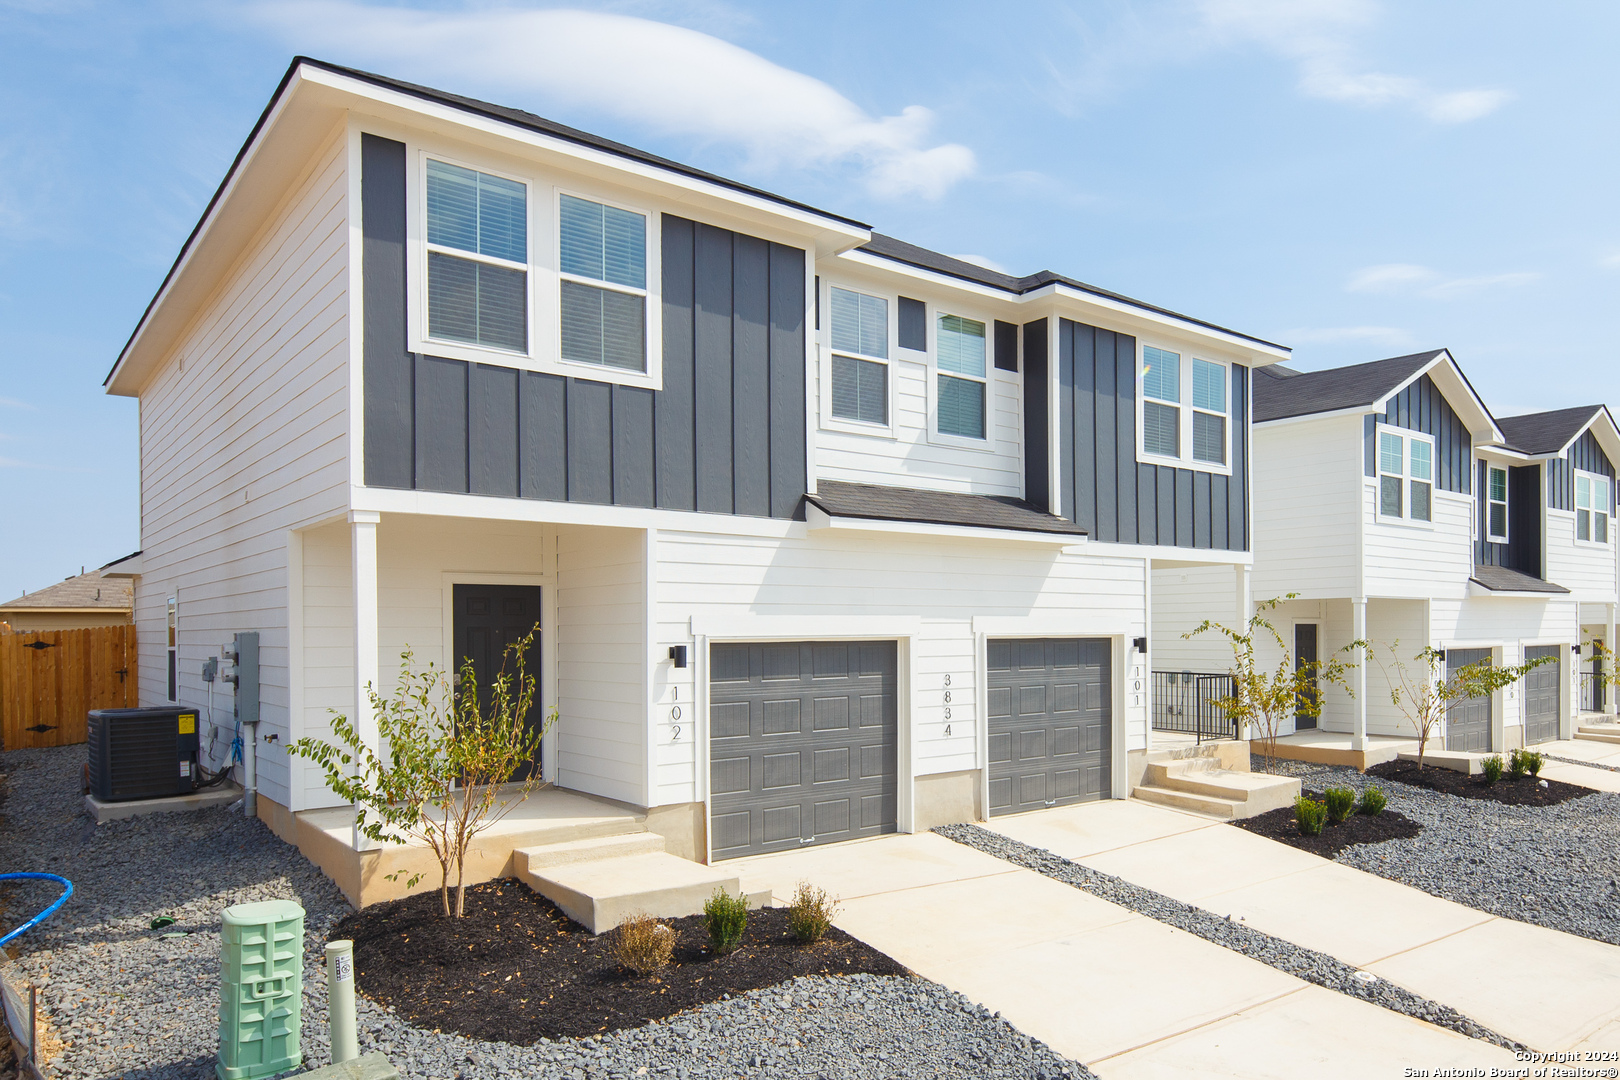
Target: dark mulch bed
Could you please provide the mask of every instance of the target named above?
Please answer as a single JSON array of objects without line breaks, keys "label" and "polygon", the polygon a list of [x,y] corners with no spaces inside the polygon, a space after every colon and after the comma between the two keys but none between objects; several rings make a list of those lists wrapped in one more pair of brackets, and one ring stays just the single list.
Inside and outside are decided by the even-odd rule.
[{"label": "dark mulch bed", "polygon": [[1548,779],[1544,788],[1538,779],[1527,776],[1515,779],[1505,771],[1498,783],[1488,784],[1482,775],[1470,775],[1428,764],[1420,770],[1415,762],[1395,760],[1368,767],[1366,774],[1383,779],[1413,785],[1465,798],[1488,800],[1508,805],[1525,806],[1551,806],[1568,800],[1593,794],[1593,789]]},{"label": "dark mulch bed", "polygon": [[640,1025],[719,998],[809,975],[864,973],[883,975],[909,974],[898,962],[833,927],[816,946],[802,947],[788,934],[784,909],[751,910],[742,946],[728,956],[714,956],[700,915],[670,921],[678,935],[673,962],[654,977],[639,977],[622,969],[612,955],[613,934],[594,936],[520,881],[509,879],[468,887],[464,919],[444,918],[437,891],[369,907],[338,922],[329,937],[354,940],[358,987],[369,997],[392,1007],[415,1026],[526,1046],[542,1038],[579,1037]]},{"label": "dark mulch bed", "polygon": [[[1237,826],[1329,859],[1350,846],[1416,837],[1422,830],[1421,824],[1392,810],[1386,809],[1378,815],[1352,814],[1341,824],[1326,823],[1321,834],[1310,837],[1299,832],[1293,807],[1284,807],[1250,818],[1233,821]],[[1322,793],[1306,791],[1305,796],[1319,802],[1324,800]]]}]

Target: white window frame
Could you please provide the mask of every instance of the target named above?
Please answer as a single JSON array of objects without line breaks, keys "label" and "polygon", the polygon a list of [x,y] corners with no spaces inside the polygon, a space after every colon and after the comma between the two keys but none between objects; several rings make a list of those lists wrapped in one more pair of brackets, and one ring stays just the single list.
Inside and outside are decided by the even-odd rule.
[{"label": "white window frame", "polygon": [[[529,171],[514,163],[499,164],[469,159],[438,143],[411,143],[410,150],[414,163],[407,176],[407,334],[409,351],[440,357],[658,390],[662,389],[661,214],[647,203],[625,200],[621,194],[562,185],[540,170]],[[427,162],[429,158],[525,184],[529,259],[525,269],[528,274],[528,352],[519,353],[488,346],[430,338],[427,333]],[[640,214],[647,219],[645,354],[645,373],[562,359],[560,336],[560,231],[558,227],[561,195],[565,194]],[[508,262],[435,246],[431,249],[507,267]],[[597,281],[584,281],[597,286],[634,292],[624,287]]]},{"label": "white window frame", "polygon": [[[891,439],[896,437],[896,355],[898,351],[898,294],[862,284],[834,281],[824,276],[821,283],[821,328],[817,333],[819,358],[818,369],[820,427],[826,430],[858,435]],[[855,350],[834,350],[832,346],[832,314],[831,295],[834,288],[880,298],[887,304],[885,324],[889,357],[869,355]],[[886,423],[880,424],[834,416],[832,411],[833,393],[833,358],[834,354],[884,365],[886,380]]]},{"label": "white window frame", "polygon": [[[1235,439],[1231,379],[1232,361],[1204,349],[1180,343],[1138,338],[1136,347],[1135,428],[1136,457],[1138,462],[1227,476],[1232,476]],[[1178,437],[1179,457],[1148,452],[1145,446],[1145,406],[1148,400],[1145,393],[1146,351],[1148,346],[1179,355],[1178,387],[1181,399],[1173,404],[1178,410]],[[1209,410],[1197,409],[1193,403],[1193,375],[1195,358],[1222,367],[1226,398],[1224,463],[1202,461],[1193,456],[1194,411],[1214,415]]]},{"label": "white window frame", "polygon": [[[1486,460],[1486,475],[1480,495],[1484,506],[1484,529],[1487,543],[1506,544],[1510,542],[1511,520],[1511,474],[1507,465],[1498,465]],[[1504,531],[1500,534],[1493,532],[1491,526],[1491,507],[1495,501],[1491,497],[1490,480],[1492,471],[1501,471],[1504,476],[1504,499],[1500,501],[1504,508]]]},{"label": "white window frame", "polygon": [[[1416,430],[1384,424],[1376,424],[1374,434],[1374,456],[1375,464],[1373,500],[1376,520],[1382,523],[1433,530],[1438,488],[1437,477],[1438,465],[1436,439],[1432,436]],[[1403,439],[1401,473],[1402,513],[1397,515],[1385,514],[1382,503],[1382,483],[1384,477],[1398,475],[1384,471],[1381,439],[1386,434]],[[1428,480],[1415,480],[1411,474],[1411,447],[1414,442],[1426,443],[1430,451],[1430,476]],[[1412,518],[1412,486],[1414,482],[1428,483],[1430,490],[1429,507],[1430,515],[1428,520]]]},{"label": "white window frame", "polygon": [[[928,441],[933,444],[981,452],[995,452],[996,434],[994,421],[996,381],[994,377],[994,320],[966,309],[931,304],[927,305],[927,324],[929,328],[927,385]],[[981,382],[985,389],[984,437],[980,439],[940,432],[938,424],[939,391],[938,381],[941,376]],[[953,372],[943,372],[938,365],[939,330],[938,321],[943,316],[954,316],[982,324],[985,330],[985,374],[982,379]]]},{"label": "white window frame", "polygon": [[[1604,475],[1574,468],[1572,485],[1574,525],[1572,529],[1575,545],[1607,549],[1614,535],[1613,490],[1614,481]],[[1607,507],[1600,511],[1593,507],[1582,509],[1579,505],[1578,492],[1581,479],[1604,484],[1609,488],[1609,498]],[[1583,540],[1579,538],[1579,525],[1580,515],[1584,512],[1595,516],[1600,513],[1607,519],[1605,523],[1605,540],[1599,541],[1592,539]],[[1596,531],[1589,526],[1589,533]]]},{"label": "white window frame", "polygon": [[166,701],[173,703],[179,701],[178,631],[178,607],[177,596],[171,595],[167,598],[166,617],[166,650],[165,689],[168,694]]}]

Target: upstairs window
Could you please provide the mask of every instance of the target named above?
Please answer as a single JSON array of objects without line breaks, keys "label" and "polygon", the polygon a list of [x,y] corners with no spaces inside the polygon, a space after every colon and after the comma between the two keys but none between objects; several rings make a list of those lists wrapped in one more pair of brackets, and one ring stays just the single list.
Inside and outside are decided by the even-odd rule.
[{"label": "upstairs window", "polygon": [[1151,346],[1144,346],[1143,397],[1143,447],[1146,454],[1180,458],[1180,378],[1181,358],[1179,354]]},{"label": "upstairs window", "polygon": [[647,371],[647,218],[643,214],[564,194],[559,201],[561,357],[565,360],[637,372]]},{"label": "upstairs window", "polygon": [[1575,472],[1576,540],[1604,545],[1608,543],[1611,512],[1612,506],[1610,481],[1601,475]]},{"label": "upstairs window", "polygon": [[1226,368],[1222,365],[1195,358],[1193,362],[1193,456],[1196,461],[1221,465],[1227,464],[1227,399]]},{"label": "upstairs window", "polygon": [[431,337],[523,353],[528,351],[527,188],[522,183],[429,158],[426,171],[427,223],[428,332]]},{"label": "upstairs window", "polygon": [[831,325],[831,416],[838,419],[883,426],[888,426],[889,339],[887,299],[836,287],[830,289]]},{"label": "upstairs window", "polygon": [[1379,427],[1378,432],[1378,506],[1377,515],[1380,519],[1424,523],[1433,522],[1434,444],[1430,437],[1420,433]]},{"label": "upstairs window", "polygon": [[937,426],[939,434],[974,439],[984,439],[986,434],[987,371],[986,328],[984,323],[953,315],[941,315],[938,320],[937,345]]},{"label": "upstairs window", "polygon": [[1488,465],[1486,486],[1487,504],[1486,518],[1487,524],[1487,541],[1495,543],[1508,543],[1508,469]]}]

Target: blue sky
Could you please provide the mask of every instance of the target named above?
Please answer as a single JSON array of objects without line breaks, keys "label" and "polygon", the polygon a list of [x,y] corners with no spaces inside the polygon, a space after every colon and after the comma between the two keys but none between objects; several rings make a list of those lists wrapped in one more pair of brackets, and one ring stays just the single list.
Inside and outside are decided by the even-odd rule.
[{"label": "blue sky", "polygon": [[316,0],[273,3],[0,0],[0,597],[10,598],[139,547],[136,403],[102,395],[101,381],[293,54],[304,53],[518,106],[868,221],[889,234],[1023,274],[1046,268],[1294,347],[1297,365],[1309,370],[1446,345],[1500,414],[1616,399],[1614,297],[1620,278],[1620,214],[1617,205],[1620,6],[1609,3],[1418,2],[1243,0],[989,4],[657,2],[594,5],[374,3]]}]

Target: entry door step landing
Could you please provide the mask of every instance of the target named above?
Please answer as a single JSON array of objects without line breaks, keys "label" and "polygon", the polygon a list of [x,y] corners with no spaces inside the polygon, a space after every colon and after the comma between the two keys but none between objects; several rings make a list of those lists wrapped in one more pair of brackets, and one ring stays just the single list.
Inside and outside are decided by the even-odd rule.
[{"label": "entry door step landing", "polygon": [[1608,722],[1593,722],[1583,718],[1578,725],[1574,738],[1581,740],[1614,744],[1620,744],[1620,723]]},{"label": "entry door step landing", "polygon": [[1197,756],[1148,762],[1142,782],[1132,795],[1145,801],[1205,814],[1226,820],[1254,817],[1274,809],[1290,806],[1301,791],[1300,780],[1293,778],[1253,773],[1246,770],[1223,768],[1215,756]]}]

